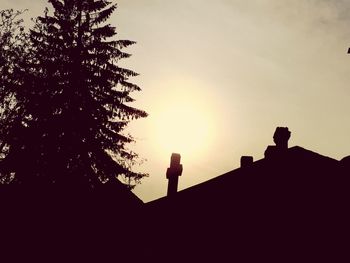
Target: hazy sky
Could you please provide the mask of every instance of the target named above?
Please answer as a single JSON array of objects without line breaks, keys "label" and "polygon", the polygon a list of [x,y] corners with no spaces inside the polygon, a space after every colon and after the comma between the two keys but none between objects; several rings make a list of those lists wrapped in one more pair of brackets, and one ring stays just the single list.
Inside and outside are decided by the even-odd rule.
[{"label": "hazy sky", "polygon": [[[255,160],[261,159],[268,144],[273,144],[272,136],[276,126],[288,126],[292,133],[290,145],[297,145],[337,159],[350,155],[350,102],[350,55],[346,54],[350,41],[350,1],[341,0],[180,0],[119,0],[119,7],[110,22],[117,26],[119,38],[135,40],[137,44],[127,50],[134,55],[123,62],[123,66],[130,68],[141,74],[132,80],[144,90],[136,95],[136,106],[145,110],[151,115],[147,118],[130,124],[130,132],[139,140],[133,148],[147,161],[137,169],[151,174],[134,192],[142,199],[148,201],[165,195],[167,184],[164,173],[169,165],[170,153],[183,149],[182,160],[184,171],[178,186],[182,189],[217,176],[238,167],[240,155],[252,155]],[[0,8],[30,9],[30,16],[41,14],[46,4],[46,0],[0,0]],[[176,143],[172,146],[166,145],[171,139]]]}]

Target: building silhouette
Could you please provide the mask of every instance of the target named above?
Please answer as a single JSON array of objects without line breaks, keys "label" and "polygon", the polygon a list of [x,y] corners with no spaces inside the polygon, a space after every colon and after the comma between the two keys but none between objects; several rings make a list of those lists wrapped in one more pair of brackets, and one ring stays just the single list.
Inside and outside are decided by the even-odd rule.
[{"label": "building silhouette", "polygon": [[177,183],[182,172],[179,153],[173,155],[166,176],[169,181],[168,195],[145,204],[119,182],[97,190],[93,195],[80,192],[68,191],[58,194],[53,188],[33,193],[26,189],[19,198],[10,188],[3,188],[0,192],[2,202],[1,211],[1,236],[5,243],[1,248],[3,257],[5,252],[13,259],[23,255],[27,261],[32,260],[50,262],[58,259],[65,262],[83,261],[102,262],[170,262],[312,262],[320,261],[345,262],[349,260],[350,215],[349,210],[350,193],[349,189],[350,155],[339,161],[316,153],[298,146],[288,147],[288,141],[291,134],[287,127],[278,127],[273,136],[275,145],[266,147],[264,159],[254,161],[251,156],[242,156],[239,168],[202,183],[177,192]]},{"label": "building silhouette", "polygon": [[290,134],[288,128],[278,126],[273,137],[276,145],[267,147],[264,158],[254,162],[252,157],[244,155],[241,159],[241,167],[205,182],[160,199],[145,204],[149,228],[145,236],[150,237],[147,247],[149,257],[157,261],[167,260],[178,262],[185,260],[189,262],[304,262],[349,260],[349,195],[350,157],[346,157],[340,161],[316,153],[298,146],[288,148],[288,141]]}]

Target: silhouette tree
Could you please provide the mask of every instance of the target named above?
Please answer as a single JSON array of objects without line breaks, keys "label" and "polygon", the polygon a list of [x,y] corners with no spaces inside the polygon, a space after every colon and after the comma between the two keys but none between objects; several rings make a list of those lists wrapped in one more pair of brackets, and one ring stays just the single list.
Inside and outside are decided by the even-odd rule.
[{"label": "silhouette tree", "polygon": [[129,93],[141,90],[138,86],[129,82],[129,78],[138,75],[131,70],[119,67],[118,63],[120,59],[130,57],[122,49],[136,43],[128,40],[115,40],[116,29],[106,22],[116,8],[116,4],[103,0],[49,0],[54,11],[52,16],[46,8],[44,16],[36,18],[34,27],[30,32],[30,59],[21,65],[22,71],[20,87],[16,89],[15,95],[22,116],[7,129],[9,136],[6,137],[7,153],[0,163],[0,173],[3,178],[10,178],[11,183],[45,185],[49,184],[91,187],[116,180],[118,176],[129,179],[136,183],[147,174],[133,172],[131,167],[138,159],[138,155],[127,148],[127,144],[134,141],[133,136],[123,134],[124,129],[131,120],[148,116],[145,112],[129,105],[133,100]]},{"label": "silhouette tree", "polygon": [[[7,9],[5,10],[0,10],[0,157],[3,158],[8,152],[8,146],[7,141],[10,135],[9,132],[11,126],[16,122],[20,121],[22,114],[20,103],[16,100],[16,92],[23,82],[23,67],[24,61],[28,59],[29,50],[30,48],[28,35],[24,30],[23,23],[23,19],[20,18],[24,11],[15,11],[12,9]],[[4,176],[0,178],[2,182],[6,182],[9,178]]]}]

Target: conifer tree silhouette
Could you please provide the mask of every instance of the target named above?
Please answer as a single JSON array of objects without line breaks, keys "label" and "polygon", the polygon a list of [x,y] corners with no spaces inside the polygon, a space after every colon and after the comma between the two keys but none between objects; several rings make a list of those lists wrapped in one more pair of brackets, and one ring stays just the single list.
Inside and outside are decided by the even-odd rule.
[{"label": "conifer tree silhouette", "polygon": [[[25,11],[16,11],[12,9],[6,9],[4,10],[0,10],[0,158],[4,158],[8,152],[8,142],[10,135],[10,129],[14,124],[14,122],[18,122],[22,116],[22,108],[16,98],[16,92],[23,82],[24,62],[28,57],[30,46],[28,33],[24,31],[22,15]],[[9,181],[11,177],[3,176],[0,179],[0,183],[5,183]]]},{"label": "conifer tree silhouette", "polygon": [[16,99],[21,107],[23,114],[9,129],[8,152],[0,163],[0,172],[2,177],[11,177],[11,183],[32,184],[65,184],[92,187],[104,182],[117,180],[118,175],[138,182],[145,174],[132,171],[130,164],[137,162],[138,155],[127,148],[127,144],[134,140],[132,136],[123,134],[123,130],[131,120],[148,116],[146,112],[132,107],[129,103],[134,101],[130,93],[141,90],[138,86],[129,82],[129,78],[137,75],[134,71],[118,67],[119,60],[131,56],[121,50],[135,43],[129,40],[115,40],[116,29],[106,21],[116,9],[117,5],[105,0],[49,0],[54,10],[53,16],[46,8],[44,16],[37,18],[34,27],[30,32],[31,50],[31,59],[26,63],[22,86],[16,90]]}]

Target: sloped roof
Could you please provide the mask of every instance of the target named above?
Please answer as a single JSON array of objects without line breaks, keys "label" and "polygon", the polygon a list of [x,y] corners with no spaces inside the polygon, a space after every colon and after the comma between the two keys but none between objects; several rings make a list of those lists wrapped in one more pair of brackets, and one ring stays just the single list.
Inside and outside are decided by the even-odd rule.
[{"label": "sloped roof", "polygon": [[[147,213],[150,225],[151,239],[158,248],[157,252],[161,257],[171,253],[175,261],[185,258],[189,260],[213,260],[217,262],[228,259],[248,262],[265,259],[277,262],[285,262],[291,260],[303,261],[303,253],[313,259],[326,257],[332,246],[339,246],[339,239],[348,234],[344,229],[350,219],[345,211],[350,199],[348,190],[349,180],[345,173],[340,169],[339,161],[316,153],[298,146],[294,146],[273,158],[265,158],[252,163],[249,167],[239,168],[200,184],[181,191],[174,196],[161,198],[146,204]],[[172,253],[173,247],[178,247],[176,254]],[[334,261],[335,254],[330,252]]]},{"label": "sloped roof", "polygon": [[[281,182],[290,183],[297,181],[301,184],[317,178],[320,179],[338,169],[339,163],[337,160],[319,154],[301,147],[296,146],[288,149],[286,153],[276,158],[267,159],[265,158],[254,162],[250,167],[240,168],[231,171],[202,183],[193,186],[178,192],[173,199],[182,200],[188,204],[191,198],[203,200],[215,199],[219,196],[223,197],[223,193],[228,194],[230,193],[234,195],[235,188],[238,187],[240,188],[247,184],[255,182],[266,186],[267,182],[276,186]],[[168,201],[169,197],[163,197],[146,204],[149,206],[156,206]]]}]

